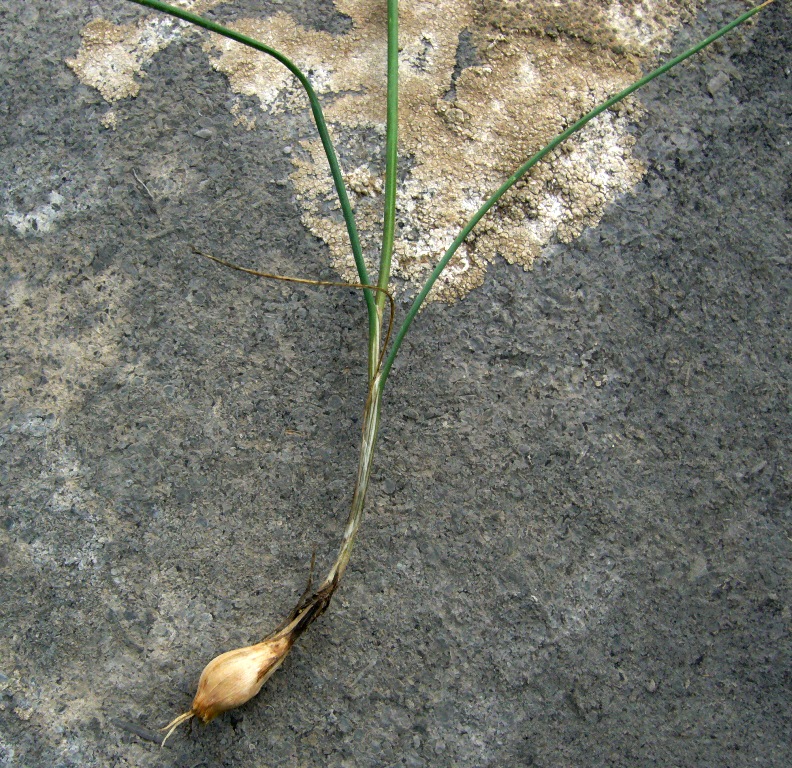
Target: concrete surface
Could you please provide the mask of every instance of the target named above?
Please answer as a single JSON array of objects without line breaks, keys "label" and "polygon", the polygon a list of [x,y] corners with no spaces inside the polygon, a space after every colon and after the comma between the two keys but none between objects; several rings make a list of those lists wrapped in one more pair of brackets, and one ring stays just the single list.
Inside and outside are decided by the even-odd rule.
[{"label": "concrete surface", "polygon": [[[233,127],[223,76],[209,70],[196,42],[174,44],[153,60],[141,90],[116,132],[101,127],[104,103],[63,65],[91,17],[133,19],[139,11],[125,3],[2,2],[0,162],[5,218],[2,222],[2,319],[0,766],[33,766],[783,766],[791,744],[789,361],[790,357],[790,6],[779,1],[746,36],[648,89],[637,149],[650,168],[644,181],[571,246],[552,246],[531,274],[501,263],[490,270],[483,286],[455,306],[432,305],[419,319],[390,381],[367,518],[348,573],[331,609],[309,632],[256,700],[209,725],[175,735],[164,751],[151,741],[152,731],[189,705],[200,670],[215,654],[256,639],[279,621],[302,590],[313,548],[324,567],[334,554],[351,491],[363,390],[363,304],[356,293],[255,282],[195,259],[188,243],[291,274],[333,278],[324,249],[299,223],[282,146],[298,117],[287,115],[248,132]],[[714,28],[736,6],[711,3],[696,27],[679,34],[676,49]],[[147,190],[147,169],[171,167],[172,188]],[[317,23],[337,24],[325,3]]]}]

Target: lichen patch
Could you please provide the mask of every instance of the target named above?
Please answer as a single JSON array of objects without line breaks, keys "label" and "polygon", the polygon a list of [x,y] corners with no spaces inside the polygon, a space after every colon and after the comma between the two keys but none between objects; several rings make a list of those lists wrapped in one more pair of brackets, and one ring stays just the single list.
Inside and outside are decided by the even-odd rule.
[{"label": "lichen patch", "polygon": [[[393,264],[394,285],[400,290],[413,293],[471,215],[521,163],[584,113],[640,76],[642,62],[653,58],[701,0],[591,0],[561,3],[543,0],[404,0],[400,5],[400,152],[403,180],[397,195],[397,236]],[[600,219],[607,204],[638,182],[644,170],[633,156],[631,126],[640,107],[634,102],[599,117],[517,184],[484,219],[456,255],[430,298],[454,301],[482,282],[488,265],[498,257],[528,269],[550,240],[569,242]],[[288,13],[237,21],[234,28],[285,53],[306,73],[326,105],[326,115],[341,158],[353,156],[363,134],[375,147],[373,159],[364,166],[354,159],[345,171],[367,260],[374,271],[382,220],[382,151],[385,121],[386,6],[377,0],[336,0],[336,8],[353,20],[350,32],[339,36],[305,28]],[[322,146],[307,135],[291,158],[295,168],[292,179],[301,202],[305,226],[327,243],[335,269],[348,281],[358,280]],[[213,67],[227,76],[232,92],[257,99],[263,112],[305,109],[306,99],[294,77],[274,59],[212,34],[204,45]],[[131,94],[135,79],[116,75],[140,72],[140,51],[166,44],[166,33],[144,35],[159,17],[150,17],[131,29],[95,22],[84,34],[84,49],[93,51],[92,66],[81,69],[109,100]],[[104,75],[100,77],[97,50],[104,51]],[[475,56],[461,56],[465,45],[474,49]],[[476,60],[472,66],[459,66],[461,59]]]},{"label": "lichen patch", "polygon": [[116,112],[112,110],[110,110],[101,117],[101,122],[104,127],[111,130],[116,130],[118,126],[118,116]]},{"label": "lichen patch", "polygon": [[[147,17],[135,24],[117,25],[101,18],[92,21],[81,31],[82,44],[75,57],[66,60],[66,64],[72,69],[81,82],[97,89],[105,100],[111,103],[126,98],[136,96],[140,89],[140,79],[144,76],[143,67],[154,55],[180,36],[190,25],[168,16],[159,14]],[[221,0],[178,0],[174,4],[200,14],[219,4]]]},{"label": "lichen patch", "polygon": [[[575,119],[640,76],[639,57],[665,41],[687,11],[685,3],[523,3],[464,0],[441,0],[431,3],[415,1],[401,3],[400,102],[400,152],[411,164],[397,197],[399,229],[392,272],[410,290],[421,283],[469,217],[516,167]],[[498,256],[528,269],[553,237],[567,243],[600,219],[607,203],[639,181],[644,168],[632,157],[634,106],[601,116],[567,147],[539,166],[492,211],[455,257],[431,298],[454,301],[482,282],[488,264]],[[318,92],[334,94],[325,111],[341,147],[362,130],[374,128],[385,135],[385,18],[369,0],[337,0],[336,7],[353,19],[353,30],[340,38],[304,29],[286,15],[239,21],[236,28],[281,50],[312,74]],[[302,203],[304,224],[329,245],[335,268],[349,281],[357,278],[338,213],[332,216],[334,192],[318,142],[306,141],[312,170],[296,155],[293,180]],[[290,88],[299,97],[292,78],[276,63],[226,40],[214,39],[213,67],[228,75],[232,90],[258,97],[264,110],[279,111]],[[381,177],[370,168],[367,175],[380,181],[360,186],[360,167],[347,174],[364,246],[372,267],[382,218]],[[470,33],[480,62],[454,76],[461,34]]]}]

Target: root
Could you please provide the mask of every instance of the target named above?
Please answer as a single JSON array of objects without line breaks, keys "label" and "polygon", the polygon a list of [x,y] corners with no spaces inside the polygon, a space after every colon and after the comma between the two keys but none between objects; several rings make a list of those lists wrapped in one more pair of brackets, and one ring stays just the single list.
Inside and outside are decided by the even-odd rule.
[{"label": "root", "polygon": [[165,746],[165,744],[174,731],[178,728],[178,726],[194,717],[194,712],[191,710],[178,716],[165,726],[159,730],[163,732],[167,731],[161,743],[161,748]]}]

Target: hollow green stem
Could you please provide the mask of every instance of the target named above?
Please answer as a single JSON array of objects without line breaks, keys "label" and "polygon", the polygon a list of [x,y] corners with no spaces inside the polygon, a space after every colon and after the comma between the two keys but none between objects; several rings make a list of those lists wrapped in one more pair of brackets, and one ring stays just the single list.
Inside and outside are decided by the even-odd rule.
[{"label": "hollow green stem", "polygon": [[[386,292],[389,284],[395,232],[398,149],[398,0],[388,0],[387,102],[386,155],[386,166],[384,200],[384,219],[378,278],[378,286]],[[369,342],[369,379],[373,380],[377,369],[370,366],[372,362],[376,363],[381,342],[382,320],[386,294],[379,292],[375,301],[377,310],[378,324],[376,336],[371,336]]]},{"label": "hollow green stem", "polygon": [[567,139],[604,111],[653,80],[700,51],[750,18],[774,1],[769,0],[743,14],[710,36],[651,72],[598,106],[557,136],[516,170],[477,211],[460,232],[432,272],[426,283],[413,302],[401,326],[396,334],[390,351],[383,364],[380,375],[383,382],[386,380],[398,351],[407,332],[430,291],[452,257],[471,231],[481,219],[513,185],[535,165]]},{"label": "hollow green stem", "polygon": [[[354,214],[347,193],[339,163],[328,130],[321,105],[315,92],[308,79],[292,61],[278,51],[254,39],[190,12],[157,0],[129,0],[137,4],[151,8],[191,23],[262,52],[274,58],[286,67],[298,80],[308,96],[313,116],[327,159],[346,225],[357,270],[361,284],[366,285],[370,283],[357,230]],[[377,312],[373,292],[365,289],[364,294],[368,311],[370,335],[378,328]],[[376,352],[373,356],[375,366],[379,356]]]}]

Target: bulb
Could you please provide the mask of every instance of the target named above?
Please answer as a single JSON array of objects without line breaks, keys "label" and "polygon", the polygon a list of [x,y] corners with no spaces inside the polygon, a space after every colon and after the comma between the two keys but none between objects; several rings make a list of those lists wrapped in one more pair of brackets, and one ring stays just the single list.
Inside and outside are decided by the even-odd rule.
[{"label": "bulb", "polygon": [[263,684],[282,662],[290,649],[294,640],[287,636],[263,641],[258,644],[226,652],[212,660],[204,669],[199,680],[197,692],[192,705],[192,713],[205,724],[221,713],[244,704],[259,692]]},{"label": "bulb", "polygon": [[338,585],[337,570],[326,581],[318,591],[311,593],[311,579],[302,598],[281,625],[262,642],[221,654],[206,665],[199,679],[198,688],[190,710],[175,718],[161,730],[166,733],[162,747],[179,725],[195,717],[206,724],[223,712],[242,705],[256,695],[266,681],[281,664],[297,639],[307,628],[327,607]]},{"label": "bulb", "polygon": [[166,734],[162,742],[162,746],[181,723],[196,717],[204,723],[208,723],[219,714],[244,704],[257,694],[266,681],[282,663],[292,646],[296,638],[293,632],[278,634],[257,644],[223,653],[207,664],[200,677],[197,692],[190,710],[178,716],[162,729]]}]

